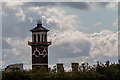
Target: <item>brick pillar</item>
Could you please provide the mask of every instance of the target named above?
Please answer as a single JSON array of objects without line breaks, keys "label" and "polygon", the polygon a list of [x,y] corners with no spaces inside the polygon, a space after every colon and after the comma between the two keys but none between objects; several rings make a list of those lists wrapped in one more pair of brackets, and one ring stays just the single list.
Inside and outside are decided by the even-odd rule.
[{"label": "brick pillar", "polygon": [[71,64],[72,66],[72,71],[78,71],[79,63],[73,63]]},{"label": "brick pillar", "polygon": [[57,73],[65,72],[64,71],[63,63],[57,63]]}]

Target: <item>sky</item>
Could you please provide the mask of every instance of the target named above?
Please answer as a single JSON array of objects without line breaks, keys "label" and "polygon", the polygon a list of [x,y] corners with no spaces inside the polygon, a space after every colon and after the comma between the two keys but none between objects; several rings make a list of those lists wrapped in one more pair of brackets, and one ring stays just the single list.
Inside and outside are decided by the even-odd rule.
[{"label": "sky", "polygon": [[0,0],[3,2],[9,2],[7,1],[11,2],[9,1],[14,2],[18,2],[16,1],[21,2],[119,2],[119,0],[26,0],[28,1],[24,0]]},{"label": "sky", "polygon": [[31,33],[32,32],[28,31],[36,26],[36,20],[41,19],[43,20],[43,26],[51,31],[48,32],[48,41],[52,41],[52,45],[49,46],[49,66],[53,66],[57,63],[63,63],[65,68],[68,69],[70,68],[72,62],[76,62],[80,63],[87,62],[90,64],[94,64],[98,61],[104,62],[108,60],[113,63],[116,63],[118,60],[118,21],[117,23],[118,17],[118,7],[117,3],[113,2],[8,2],[3,2],[2,5],[2,66],[3,68],[10,64],[17,63],[24,63],[24,68],[31,68],[31,57],[32,59],[31,52],[31,48],[27,43],[32,40],[31,39]]}]

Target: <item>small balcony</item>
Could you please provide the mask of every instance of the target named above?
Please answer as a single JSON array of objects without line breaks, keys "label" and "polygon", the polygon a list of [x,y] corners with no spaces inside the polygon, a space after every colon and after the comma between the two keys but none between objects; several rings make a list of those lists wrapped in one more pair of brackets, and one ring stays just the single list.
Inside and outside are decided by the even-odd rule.
[{"label": "small balcony", "polygon": [[28,40],[28,45],[32,45],[30,46],[35,45],[51,45],[51,41],[49,42],[29,42]]}]

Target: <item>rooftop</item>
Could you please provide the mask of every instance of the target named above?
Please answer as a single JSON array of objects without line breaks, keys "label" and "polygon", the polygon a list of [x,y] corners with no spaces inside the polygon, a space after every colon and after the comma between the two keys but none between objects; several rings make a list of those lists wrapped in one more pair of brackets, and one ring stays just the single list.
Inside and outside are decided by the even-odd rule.
[{"label": "rooftop", "polygon": [[40,20],[37,21],[37,26],[29,31],[34,32],[45,31],[50,31],[48,29],[43,27],[42,25],[42,21]]}]

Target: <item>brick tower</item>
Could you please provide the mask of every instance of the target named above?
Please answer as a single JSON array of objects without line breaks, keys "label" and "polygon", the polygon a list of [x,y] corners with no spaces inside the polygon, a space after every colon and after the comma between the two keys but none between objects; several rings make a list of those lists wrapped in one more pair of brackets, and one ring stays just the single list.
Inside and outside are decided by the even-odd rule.
[{"label": "brick tower", "polygon": [[43,66],[48,69],[48,46],[51,45],[51,42],[48,42],[47,39],[47,33],[49,30],[43,27],[42,24],[42,20],[38,20],[40,21],[37,21],[37,26],[29,31],[33,32],[32,33],[32,42],[28,42],[28,46],[29,44],[32,48],[32,68],[38,68],[42,66]]}]

